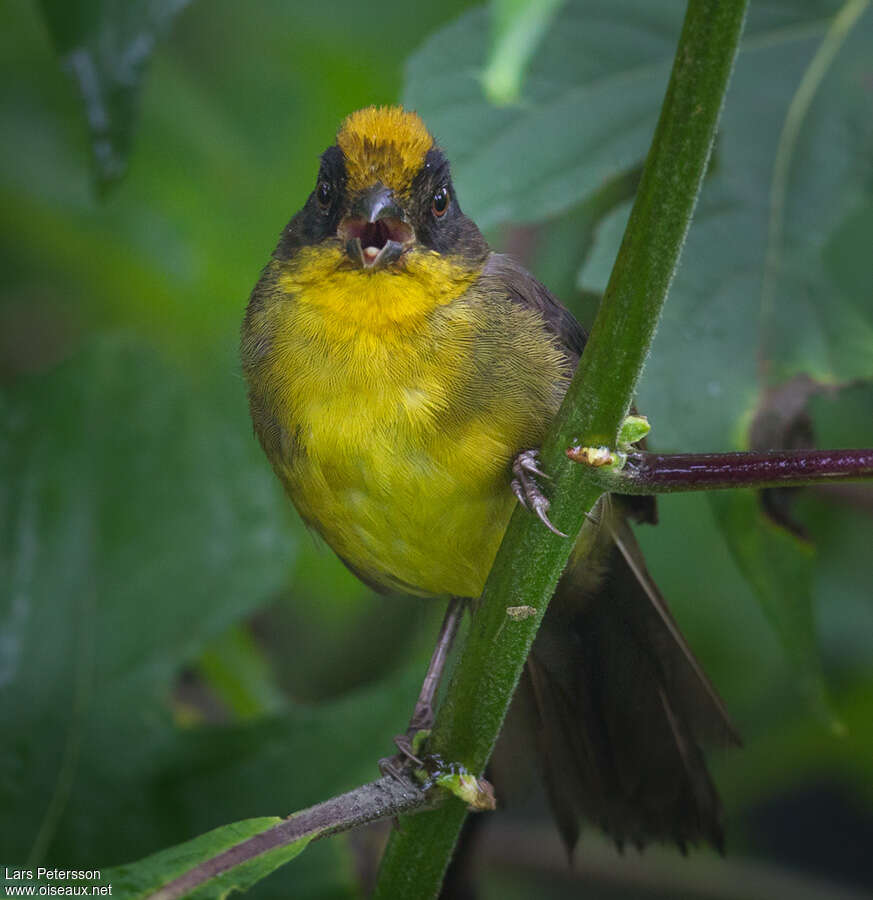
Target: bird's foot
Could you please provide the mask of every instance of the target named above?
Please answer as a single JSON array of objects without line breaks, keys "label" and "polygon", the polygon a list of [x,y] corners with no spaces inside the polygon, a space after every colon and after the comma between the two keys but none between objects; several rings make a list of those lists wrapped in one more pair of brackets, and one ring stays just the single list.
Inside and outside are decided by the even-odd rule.
[{"label": "bird's foot", "polygon": [[536,481],[536,477],[549,478],[547,474],[540,469],[537,450],[524,450],[517,455],[512,464],[513,478],[511,485],[513,492],[523,506],[536,515],[545,526],[556,535],[563,537],[568,537],[553,525],[548,517],[550,503],[543,493]]},{"label": "bird's foot", "polygon": [[433,653],[406,731],[393,739],[399,753],[394,756],[379,760],[378,767],[383,776],[389,774],[402,779],[423,766],[420,749],[429,734],[435,720],[435,700],[441,676],[463,613],[466,601],[460,598],[452,598],[447,609]]},{"label": "bird's foot", "polygon": [[430,725],[420,728],[410,723],[410,726],[404,734],[395,736],[393,740],[399,752],[391,757],[380,759],[378,765],[380,773],[384,776],[390,775],[398,779],[402,779],[412,774],[414,770],[423,768],[425,764],[420,755],[421,747],[430,733]]}]

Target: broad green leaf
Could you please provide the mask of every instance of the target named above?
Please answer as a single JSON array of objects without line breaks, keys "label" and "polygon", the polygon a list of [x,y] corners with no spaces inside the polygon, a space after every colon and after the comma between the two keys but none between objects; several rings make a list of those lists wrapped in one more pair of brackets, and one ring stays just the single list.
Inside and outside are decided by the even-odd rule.
[{"label": "broad green leaf", "polygon": [[132,142],[141,84],[156,42],[188,0],[44,0],[39,2],[63,67],[75,81],[82,100],[91,140],[93,159],[99,184],[103,187],[120,178],[125,172]]},{"label": "broad green leaf", "polygon": [[[707,672],[723,696],[745,740],[753,740],[757,734],[768,730],[783,704],[793,674],[780,643],[768,623],[754,592],[725,541],[707,494],[689,493],[664,496],[658,499],[659,520],[656,527],[642,526],[634,528],[652,576],[668,600],[682,631],[703,662]],[[760,687],[764,684],[768,686],[765,698]],[[774,710],[773,697],[779,702]]]},{"label": "broad green leaf", "polygon": [[408,61],[403,100],[422,114],[451,161],[461,206],[484,228],[505,221],[538,221],[567,209],[593,194],[604,182],[639,163],[651,137],[677,39],[682,13],[681,4],[653,4],[637,0],[619,9],[603,0],[590,3],[565,4],[532,61],[519,102],[509,107],[493,107],[481,88],[490,23],[485,9],[474,10],[436,34]]},{"label": "broad green leaf", "polygon": [[490,56],[482,76],[484,89],[490,100],[497,105],[504,105],[518,100],[526,69],[544,34],[564,0],[492,0],[491,5],[493,40]]},{"label": "broad green leaf", "polygon": [[239,625],[235,625],[206,648],[198,661],[198,671],[238,720],[256,718],[276,711],[284,705],[285,699],[277,686],[268,661],[249,630]]},{"label": "broad green leaf", "polygon": [[[486,9],[474,10],[430,38],[408,61],[403,100],[422,114],[452,162],[460,203],[482,228],[505,222],[537,222],[575,206],[600,188],[604,182],[641,162],[650,142],[682,22],[683,4],[634,1],[617,5],[604,0],[576,0],[562,7],[531,63],[518,103],[497,109],[487,100],[482,83],[490,30]],[[809,31],[821,32],[821,19],[838,6],[834,0],[808,0],[804,3],[774,3],[754,11],[746,30],[748,39],[769,45]]]},{"label": "broad green leaf", "polygon": [[728,544],[739,567],[756,593],[764,611],[781,640],[801,682],[798,687],[820,714],[825,715],[827,704],[818,651],[812,600],[812,583],[814,571],[814,547],[768,519],[761,509],[759,497],[752,491],[725,491],[711,495],[710,500]]},{"label": "broad green leaf", "polygon": [[[741,54],[725,112],[715,170],[705,187],[650,362],[641,384],[639,406],[653,421],[655,445],[702,451],[747,445],[747,431],[765,383],[800,371],[828,381],[873,373],[873,302],[869,288],[869,254],[861,248],[873,239],[873,224],[864,210],[873,182],[865,146],[873,137],[873,120],[861,116],[854,85],[862,72],[870,69],[869,45],[873,37],[873,15],[867,14],[841,49],[840,57],[822,83],[818,123],[807,125],[795,159],[810,159],[803,173],[793,173],[788,203],[794,213],[785,221],[784,238],[792,257],[768,276],[767,240],[771,225],[770,184],[787,109],[823,38],[793,38],[759,49],[753,45]],[[727,540],[794,663],[802,688],[820,709],[824,696],[813,611],[815,564],[803,542],[772,524],[749,495],[713,496],[712,501]],[[612,212],[601,226],[598,245],[582,272],[582,282],[588,289],[603,287],[627,216],[627,207]],[[835,147],[833,133],[852,134],[853,143]],[[770,276],[773,310],[761,308]],[[864,446],[858,429],[850,444]],[[830,282],[821,276],[828,269],[834,274]],[[816,284],[806,278],[814,269]]]},{"label": "broad green leaf", "polygon": [[[809,108],[817,120],[804,123],[794,151],[782,240],[785,255],[776,272],[767,251],[772,215],[770,199],[774,166],[787,112],[799,85],[821,45],[826,29],[813,38],[788,30],[777,43],[749,43],[739,59],[725,111],[713,174],[705,186],[671,295],[640,389],[640,408],[653,419],[653,440],[660,446],[702,451],[743,445],[762,386],[802,372],[824,383],[873,376],[873,295],[870,291],[870,256],[865,249],[873,240],[873,167],[868,147],[873,146],[873,122],[857,93],[873,72],[869,48],[873,35],[873,9],[857,20]],[[603,289],[626,220],[627,206],[610,214],[602,223],[595,248],[580,274],[580,283],[589,290]],[[771,305],[761,306],[768,290]]]},{"label": "broad green leaf", "polygon": [[[198,865],[239,843],[282,822],[279,817],[251,819],[223,826],[182,844],[156,853],[137,862],[104,871],[102,881],[112,885],[112,896],[128,900],[145,900],[173,879],[178,878]],[[205,900],[222,900],[235,891],[244,892],[282,865],[292,860],[302,852],[315,835],[310,835],[282,847],[276,848],[216,876],[185,896]]]},{"label": "broad green leaf", "polygon": [[293,557],[294,540],[283,525],[284,514],[246,426],[245,400],[238,380],[229,378],[208,389],[128,339],[102,340],[48,375],[23,378],[4,392],[4,430],[0,452],[2,495],[2,548],[4,640],[0,646],[0,717],[5,723],[0,758],[1,840],[8,857],[42,859],[62,829],[91,814],[78,792],[94,776],[106,785],[154,765],[149,758],[169,723],[164,695],[178,666],[195,658],[205,644],[276,591]]},{"label": "broad green leaf", "polygon": [[873,10],[865,0],[847,0],[809,61],[779,121],[781,126],[770,179],[761,183],[769,188],[767,250],[761,296],[762,328],[761,354],[767,364],[769,381],[777,383],[801,372],[827,384],[873,375],[873,293],[870,289],[871,261],[867,248],[873,240],[873,124],[869,87],[873,72]]},{"label": "broad green leaf", "polygon": [[[838,390],[825,390],[812,397],[809,404],[809,411],[818,443],[822,446],[838,448],[873,446],[873,380],[860,381]],[[848,489],[862,492],[873,490],[870,485],[855,485]]]},{"label": "broad green leaf", "polygon": [[[307,807],[378,777],[377,760],[392,750],[390,736],[402,730],[419,684],[422,669],[417,663],[383,682],[320,707],[289,706],[270,717],[230,726],[205,725],[176,735],[162,747],[159,762],[146,783],[151,800],[146,837],[139,844],[180,840],[214,826],[218,822],[269,811],[283,815]],[[357,895],[352,864],[343,836],[316,843],[292,866],[275,872],[252,892],[258,898],[350,898]]]},{"label": "broad green leaf", "polygon": [[[873,484],[856,484],[804,493],[795,507],[795,515],[818,548],[820,561],[815,573],[813,587],[818,628],[825,661],[841,681],[862,670],[870,662],[870,648],[873,644],[873,568],[870,564],[870,504],[873,499]],[[812,398],[809,410],[818,444],[830,447],[862,446],[873,447],[873,383],[866,381],[838,391],[826,391]]]}]

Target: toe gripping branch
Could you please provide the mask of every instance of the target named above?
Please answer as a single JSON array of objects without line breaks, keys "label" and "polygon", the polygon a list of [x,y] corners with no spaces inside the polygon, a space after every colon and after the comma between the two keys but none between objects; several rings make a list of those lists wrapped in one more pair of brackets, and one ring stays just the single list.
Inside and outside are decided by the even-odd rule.
[{"label": "toe gripping branch", "polygon": [[423,743],[433,724],[435,712],[435,701],[441,678],[467,602],[462,598],[452,598],[448,606],[431,659],[406,731],[393,739],[399,753],[393,757],[379,760],[379,768],[383,775],[390,774],[399,777],[412,766],[422,768],[424,764],[419,755],[419,747]]},{"label": "toe gripping branch", "polygon": [[[596,468],[604,468],[612,472],[620,472],[627,462],[633,444],[643,439],[651,429],[645,416],[629,415],[622,422],[617,439],[617,449],[602,447],[575,447],[567,454],[570,458]],[[551,532],[561,537],[568,537],[553,525],[548,516],[550,503],[537,483],[536,478],[550,478],[540,467],[537,450],[530,449],[520,452],[513,462],[513,478],[511,485],[513,492],[523,506],[536,515]]]},{"label": "toe gripping branch", "polygon": [[543,493],[537,482],[536,477],[549,479],[548,475],[539,468],[538,452],[532,449],[523,451],[517,455],[512,465],[513,477],[511,484],[513,492],[523,506],[538,517],[543,524],[555,535],[566,538],[567,536],[553,525],[547,514],[550,507],[550,502]]},{"label": "toe gripping branch", "polygon": [[628,417],[620,434],[618,450],[612,451],[602,447],[571,446],[566,452],[570,460],[603,471],[603,485],[608,492],[635,495],[741,488],[763,489],[783,487],[873,481],[873,448],[783,450],[688,454],[661,454],[644,451],[631,447],[641,430],[648,431],[648,423],[640,417]]}]

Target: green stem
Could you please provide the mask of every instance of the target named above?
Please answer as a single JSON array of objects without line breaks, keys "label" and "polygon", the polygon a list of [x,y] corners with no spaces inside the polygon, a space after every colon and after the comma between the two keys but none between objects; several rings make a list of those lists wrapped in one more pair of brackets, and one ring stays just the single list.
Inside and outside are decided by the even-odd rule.
[{"label": "green stem", "polygon": [[[596,476],[566,459],[565,449],[573,444],[614,446],[649,349],[690,221],[708,160],[743,23],[747,0],[689,0],[668,89],[626,232],[591,335],[565,400],[542,448],[541,460],[552,476],[552,521],[566,534],[576,535],[601,492]],[[517,510],[509,525],[428,744],[428,750],[481,774],[491,753],[536,632],[574,543],[554,536],[523,510]],[[463,803],[452,799],[435,812],[402,818],[385,851],[374,898],[436,897],[466,813]],[[507,606],[535,606],[537,614],[521,620],[506,617]]]}]

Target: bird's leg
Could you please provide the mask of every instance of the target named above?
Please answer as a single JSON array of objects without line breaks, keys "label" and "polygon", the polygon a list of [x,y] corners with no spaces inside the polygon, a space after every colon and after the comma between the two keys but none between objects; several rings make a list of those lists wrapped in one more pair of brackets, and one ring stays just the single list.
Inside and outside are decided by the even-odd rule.
[{"label": "bird's leg", "polygon": [[452,598],[449,603],[427,671],[406,732],[393,739],[400,753],[393,758],[380,760],[379,767],[383,774],[399,775],[403,769],[411,763],[422,767],[422,761],[415,754],[413,748],[413,739],[418,732],[432,728],[434,717],[434,702],[444,668],[465,609],[465,600],[461,598]]},{"label": "bird's leg", "polygon": [[546,478],[550,477],[539,468],[538,454],[536,450],[531,449],[520,452],[515,458],[512,465],[513,478],[511,485],[513,492],[523,506],[537,516],[550,531],[561,537],[568,537],[553,525],[547,515],[550,504],[549,500],[545,497],[536,481],[536,476]]}]

